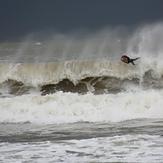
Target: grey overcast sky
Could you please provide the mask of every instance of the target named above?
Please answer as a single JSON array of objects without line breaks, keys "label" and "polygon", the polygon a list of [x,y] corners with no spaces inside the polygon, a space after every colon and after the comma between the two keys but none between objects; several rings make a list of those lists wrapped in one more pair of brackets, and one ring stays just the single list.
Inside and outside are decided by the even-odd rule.
[{"label": "grey overcast sky", "polygon": [[138,26],[136,25],[156,22],[163,21],[163,0],[0,0],[0,40],[6,40],[20,38],[31,33],[43,31],[44,32],[49,31],[70,32],[81,29],[94,30],[107,27],[105,26],[112,26],[112,27],[121,25],[129,27]]}]

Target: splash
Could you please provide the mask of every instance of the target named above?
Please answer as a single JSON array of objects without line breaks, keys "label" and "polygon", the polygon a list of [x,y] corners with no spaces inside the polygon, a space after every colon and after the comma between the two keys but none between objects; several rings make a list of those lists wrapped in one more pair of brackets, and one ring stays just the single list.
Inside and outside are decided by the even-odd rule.
[{"label": "splash", "polygon": [[[33,40],[31,36],[23,42],[13,45],[11,50],[11,44],[4,45],[13,53],[8,52],[8,58],[4,58],[4,51],[0,65],[0,113],[0,122],[21,122],[44,123],[65,123],[85,121],[91,122],[106,121],[120,121],[137,118],[163,118],[162,105],[163,71],[162,54],[163,50],[162,46],[163,38],[163,23],[156,24],[143,26],[133,32],[129,32],[123,29],[106,29],[96,33],[82,34],[72,34],[66,35],[56,34],[46,40]],[[135,66],[126,64],[120,61],[121,53],[124,49],[130,57],[141,57]],[[4,96],[4,91],[8,95]]]},{"label": "splash", "polygon": [[91,94],[81,95],[77,94],[69,93],[58,92],[52,95],[41,96],[39,95],[26,95],[9,98],[0,99],[0,122],[7,123],[27,122],[36,123],[46,123],[44,124],[53,123],[61,123],[84,122],[115,122],[139,118],[163,118],[163,112],[162,108],[163,102],[162,100],[163,96],[163,92],[150,90],[148,91],[138,91],[115,94],[95,95]]}]

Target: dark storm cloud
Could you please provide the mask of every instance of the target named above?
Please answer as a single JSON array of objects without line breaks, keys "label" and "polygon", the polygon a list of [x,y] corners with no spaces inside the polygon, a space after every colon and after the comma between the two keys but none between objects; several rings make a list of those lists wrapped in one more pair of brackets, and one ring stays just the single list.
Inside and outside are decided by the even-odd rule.
[{"label": "dark storm cloud", "polygon": [[53,30],[55,31],[66,32],[81,29],[95,29],[102,28],[106,26],[117,26],[121,25],[130,26],[137,25],[143,23],[149,23],[163,20],[163,0],[0,0],[0,20],[1,24],[0,31],[0,40],[22,37],[33,32]]}]

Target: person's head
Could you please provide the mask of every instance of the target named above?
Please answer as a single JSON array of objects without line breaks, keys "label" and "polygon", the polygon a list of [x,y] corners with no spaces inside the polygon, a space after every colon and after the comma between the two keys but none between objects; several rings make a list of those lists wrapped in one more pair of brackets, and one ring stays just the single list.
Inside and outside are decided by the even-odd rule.
[{"label": "person's head", "polygon": [[127,56],[122,56],[121,59],[122,62],[128,63],[129,61]]}]

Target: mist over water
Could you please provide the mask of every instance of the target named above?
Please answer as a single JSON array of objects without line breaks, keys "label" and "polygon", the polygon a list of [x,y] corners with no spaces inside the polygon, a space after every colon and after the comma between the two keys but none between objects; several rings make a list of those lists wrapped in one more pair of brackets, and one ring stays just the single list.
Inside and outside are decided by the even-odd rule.
[{"label": "mist over water", "polygon": [[[38,35],[32,34],[28,36],[21,42],[9,42],[1,43],[0,48],[1,55],[0,72],[0,89],[1,97],[18,96],[35,93],[39,95],[46,95],[61,92],[79,93],[81,96],[88,93],[92,93],[90,100],[94,95],[103,94],[117,94],[117,99],[119,93],[126,93],[128,98],[128,91],[141,91],[154,89],[159,94],[158,89],[163,89],[163,71],[162,56],[163,48],[162,44],[163,38],[163,23],[158,23],[156,24],[146,25],[138,27],[136,30],[130,31],[123,27],[115,28],[106,28],[99,31],[71,33],[67,34],[56,34],[46,37],[38,37]],[[130,57],[141,57],[141,59],[137,61],[135,66],[126,64],[121,62],[120,58],[123,53],[127,53]],[[134,96],[133,97],[133,105],[135,105]]]},{"label": "mist over water", "polygon": [[[99,93],[101,88],[103,93],[111,90],[118,92],[123,89],[126,84],[126,81],[137,85],[144,85],[149,87],[162,88],[163,84],[162,82],[163,70],[162,58],[163,46],[162,47],[163,36],[162,32],[163,28],[163,23],[156,23],[158,24],[143,25],[132,31],[124,27],[112,28],[106,28],[102,30],[90,32],[82,31],[74,33],[64,34],[51,34],[51,36],[39,36],[39,34],[30,34],[21,42],[5,42],[0,44],[1,68],[0,73],[0,81],[2,85],[10,85],[11,88],[19,86],[41,87],[46,93],[48,93],[47,89],[55,89],[63,91],[69,88],[72,88],[66,91],[77,92],[83,92],[94,91]],[[141,57],[141,59],[136,62],[136,66],[123,64],[120,60],[121,55],[125,53],[131,57]]]},{"label": "mist over water", "polygon": [[[163,40],[163,23],[139,26],[137,29],[131,30],[124,27],[112,28],[107,28],[96,31],[80,31],[65,34],[61,33],[54,33],[47,35],[40,33],[30,34],[19,42],[1,42],[0,45],[0,150],[0,161],[5,162],[16,162],[20,161],[35,162],[68,162],[80,162],[81,160],[85,162],[109,161],[113,162],[133,162],[131,161],[144,162],[162,162],[162,157],[163,131],[162,127],[163,121],[163,65],[162,58],[163,48],[162,44]],[[131,57],[140,57],[140,60],[135,61],[135,65],[130,64],[126,64],[120,61],[121,55],[125,53]]]},{"label": "mist over water", "polygon": [[[126,51],[128,39],[130,33],[123,27],[114,29],[112,28],[107,28],[102,30],[90,32],[91,31],[80,31],[73,33],[65,34],[57,33],[50,36],[44,36],[39,38],[38,34],[31,34],[28,36],[21,42],[1,43],[1,51],[8,53],[9,58],[13,62],[34,62],[62,60],[73,59],[93,59],[102,58],[106,57],[111,59],[123,52]],[[3,59],[4,56],[0,57]]]},{"label": "mist over water", "polygon": [[156,23],[158,24],[146,25],[139,27],[134,30],[130,30],[126,27],[108,28],[103,29],[96,31],[80,31],[72,33],[65,34],[57,33],[53,33],[47,36],[43,35],[43,37],[41,33],[34,34],[34,33],[27,36],[20,42],[9,42],[1,43],[0,47],[1,55],[1,60],[5,59],[11,62],[45,62],[58,60],[83,59],[89,59],[106,58],[110,60],[114,59],[117,60],[122,55],[120,54],[127,52],[131,56],[139,56],[145,58],[145,60],[149,60],[149,58],[155,59],[160,57],[163,49],[162,44],[163,36],[162,32],[163,28],[163,23]]}]

